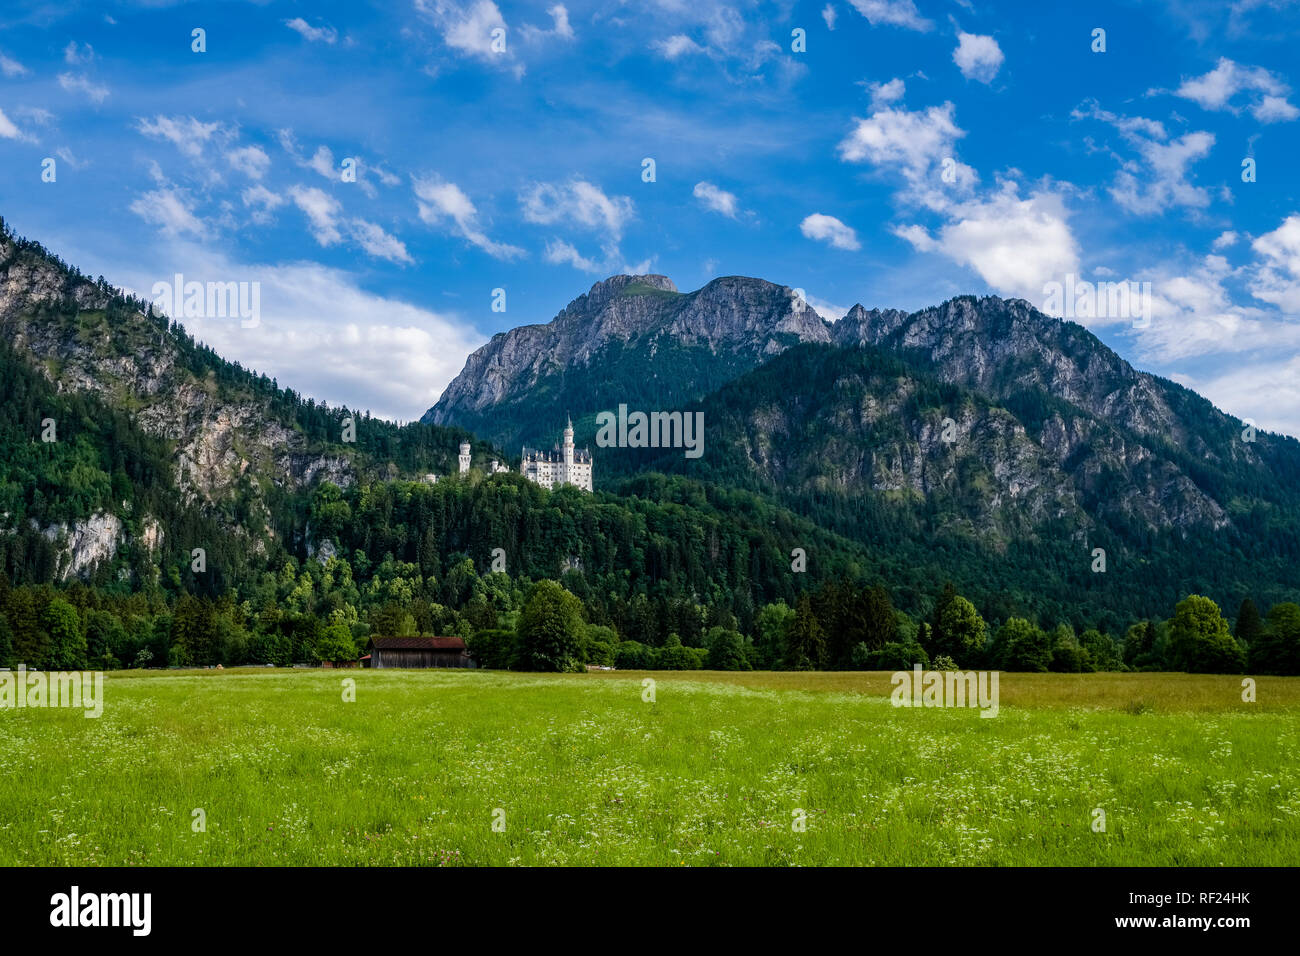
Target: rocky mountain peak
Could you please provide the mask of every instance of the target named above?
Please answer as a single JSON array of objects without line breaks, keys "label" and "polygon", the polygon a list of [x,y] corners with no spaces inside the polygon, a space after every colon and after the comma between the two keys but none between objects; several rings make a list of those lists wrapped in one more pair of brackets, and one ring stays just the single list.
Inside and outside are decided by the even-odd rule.
[{"label": "rocky mountain peak", "polygon": [[[479,432],[494,427],[479,420],[478,413],[492,407],[499,419],[504,405],[532,406],[537,394],[550,391],[557,399],[583,405],[599,381],[612,386],[619,378],[608,363],[615,354],[628,364],[627,375],[667,383],[659,401],[694,398],[795,343],[832,341],[828,325],[788,287],[751,277],[718,277],[692,293],[680,293],[671,279],[661,275],[620,275],[600,281],[548,323],[522,326],[497,335],[474,353],[423,420],[437,424],[456,422]],[[486,432],[509,445],[514,444],[520,428]]]},{"label": "rocky mountain peak", "polygon": [[844,317],[833,323],[831,331],[832,340],[838,345],[861,345],[872,341],[895,330],[907,319],[908,313],[895,309],[882,309],[875,308],[868,310],[860,304],[855,304]]},{"label": "rocky mountain peak", "polygon": [[598,311],[622,295],[649,292],[679,293],[676,286],[667,276],[654,274],[638,275],[624,275],[613,276],[595,283],[587,293],[575,299],[566,307],[560,316],[587,314]]}]

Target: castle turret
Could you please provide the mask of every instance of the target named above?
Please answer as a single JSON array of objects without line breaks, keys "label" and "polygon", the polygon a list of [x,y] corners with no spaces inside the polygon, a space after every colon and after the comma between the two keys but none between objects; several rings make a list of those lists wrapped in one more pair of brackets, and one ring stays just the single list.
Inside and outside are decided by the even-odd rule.
[{"label": "castle turret", "polygon": [[566,467],[566,471],[571,468],[574,462],[574,433],[571,418],[569,418],[565,429],[563,433],[563,460]]},{"label": "castle turret", "polygon": [[459,447],[459,472],[462,474],[468,473],[470,467],[471,453],[471,447],[469,442],[462,442]]}]

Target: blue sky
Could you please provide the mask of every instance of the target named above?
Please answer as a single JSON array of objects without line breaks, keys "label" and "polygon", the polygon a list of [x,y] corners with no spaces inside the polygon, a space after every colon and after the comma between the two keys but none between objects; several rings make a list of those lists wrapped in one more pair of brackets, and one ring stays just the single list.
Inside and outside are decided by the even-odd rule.
[{"label": "blue sky", "polygon": [[[915,309],[966,292],[1019,296],[1046,308],[1049,282],[1151,282],[1150,323],[1114,316],[1079,318],[1135,365],[1173,377],[1260,426],[1300,435],[1300,108],[1288,55],[1300,33],[1300,3],[1281,0],[1067,4],[865,0],[786,3],[669,0],[517,3],[468,0],[320,3],[8,2],[0,16],[0,215],[85,270],[142,294],[178,272],[197,281],[259,281],[262,318],[254,329],[224,318],[185,320],[200,339],[309,395],[404,420],[418,418],[488,335],[518,325],[545,321],[597,280],[621,272],[657,271],[689,291],[720,275],[753,275],[798,288],[830,320],[853,304]],[[495,288],[506,289],[506,312],[491,311]],[[345,158],[355,161],[355,183],[340,175]],[[45,159],[54,159],[55,181],[41,181]],[[204,30],[205,51],[193,51],[193,29]]]}]

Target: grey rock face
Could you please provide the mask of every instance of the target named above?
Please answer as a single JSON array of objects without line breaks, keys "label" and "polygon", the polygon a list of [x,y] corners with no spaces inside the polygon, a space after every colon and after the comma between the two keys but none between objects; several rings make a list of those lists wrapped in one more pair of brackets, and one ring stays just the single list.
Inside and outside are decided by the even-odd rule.
[{"label": "grey rock face", "polygon": [[459,423],[466,412],[480,412],[509,401],[524,401],[546,375],[572,369],[590,368],[614,347],[644,349],[648,357],[669,346],[735,360],[747,368],[797,342],[830,342],[829,326],[810,308],[798,300],[792,289],[755,279],[732,277],[715,279],[697,292],[682,294],[665,275],[616,276],[595,284],[588,293],[574,300],[548,324],[523,326],[497,335],[468,358],[464,368],[422,420],[434,424]]},{"label": "grey rock face", "polygon": [[[738,277],[717,278],[696,292],[683,294],[665,276],[618,276],[596,284],[547,324],[527,326],[499,334],[475,353],[423,420],[475,428],[543,396],[567,395],[563,382],[598,376],[611,355],[638,355],[652,388],[662,381],[664,407],[690,393],[697,380],[676,381],[654,362],[663,349],[676,349],[686,362],[714,360],[719,372],[713,388],[752,369],[797,343],[829,343],[844,347],[872,347],[894,353],[941,380],[974,391],[1013,411],[968,432],[986,438],[978,452],[989,473],[1007,478],[994,503],[1043,520],[1111,514],[1157,527],[1227,526],[1229,511],[1189,475],[1187,460],[1161,451],[1172,446],[1219,466],[1260,465],[1259,451],[1248,443],[1207,441],[1207,430],[1231,431],[1235,421],[1176,385],[1132,367],[1081,326],[1046,316],[1022,300],[964,296],[916,312],[855,306],[841,319],[830,323],[796,300],[793,290],[757,279]],[[886,460],[861,461],[853,479],[841,469],[822,477],[831,484],[858,481],[879,491],[925,490],[927,452],[919,446]],[[755,461],[780,481],[782,446],[776,433],[752,448]],[[1028,425],[1016,421],[1014,410],[1029,395],[1052,403],[1051,413]],[[1019,430],[994,440],[1008,421]],[[780,409],[765,408],[755,414],[780,417]]]}]

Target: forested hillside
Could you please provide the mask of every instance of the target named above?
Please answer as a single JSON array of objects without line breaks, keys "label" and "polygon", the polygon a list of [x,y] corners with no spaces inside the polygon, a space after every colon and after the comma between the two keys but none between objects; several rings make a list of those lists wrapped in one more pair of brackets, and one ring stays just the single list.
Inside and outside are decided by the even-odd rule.
[{"label": "forested hillside", "polygon": [[[557,396],[616,399],[620,381],[649,403],[670,393],[706,416],[705,456],[596,449],[597,494],[540,488],[515,474],[485,474],[488,458],[518,462],[456,425],[395,424],[304,397],[215,353],[149,307],[0,228],[0,452],[0,662],[55,667],[354,661],[371,635],[438,633],[468,637],[480,661],[498,666],[894,667],[917,661],[1078,670],[1097,667],[1288,668],[1294,655],[1297,539],[1294,442],[1269,436],[1244,451],[1227,444],[1236,425],[1192,394],[1114,373],[1177,428],[1147,429],[1055,378],[1032,387],[1026,365],[1005,357],[1001,373],[968,381],[909,337],[901,350],[864,340],[833,345],[825,323],[778,285],[732,278],[683,296],[661,277],[599,283],[565,317],[568,355],[600,371],[530,365],[534,394],[498,369],[473,401],[488,416],[498,386],[521,427]],[[539,657],[526,639],[532,622],[555,611],[573,644]],[[971,315],[1040,321],[983,299]],[[472,472],[455,475],[459,442],[472,443]],[[861,321],[901,325],[902,313],[870,313]],[[1231,635],[1217,607],[1243,609]],[[651,376],[636,372],[649,348]],[[596,408],[573,409],[589,426]]]}]

